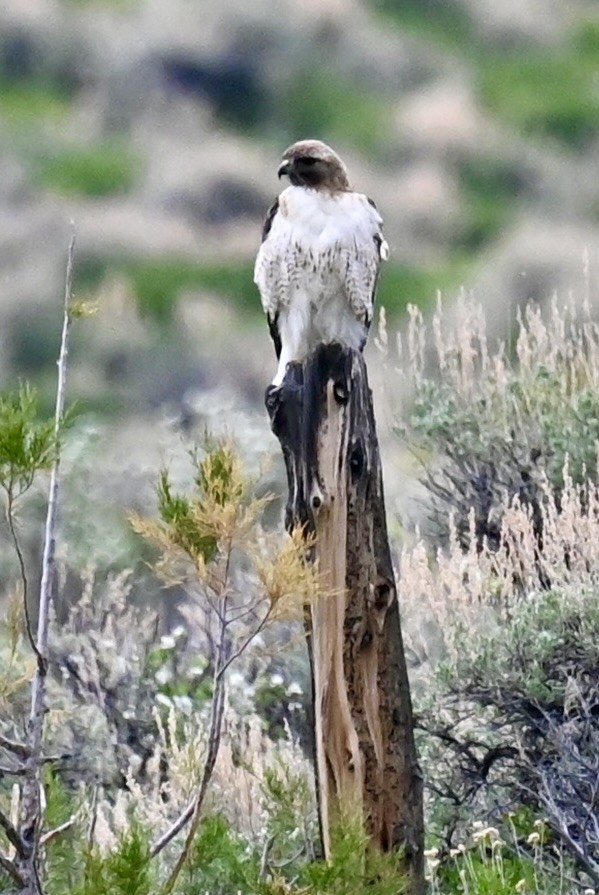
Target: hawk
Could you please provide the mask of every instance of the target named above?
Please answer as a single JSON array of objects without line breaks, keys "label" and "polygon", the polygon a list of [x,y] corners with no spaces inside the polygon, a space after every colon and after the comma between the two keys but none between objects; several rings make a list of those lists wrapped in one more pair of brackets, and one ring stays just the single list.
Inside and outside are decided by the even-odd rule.
[{"label": "hawk", "polygon": [[255,266],[254,280],[259,290],[279,363],[272,386],[282,385],[288,363],[303,360],[319,343],[338,342],[347,347],[363,351],[371,321],[380,263],[388,257],[389,249],[382,232],[382,219],[373,201],[363,194],[350,189],[346,168],[339,156],[326,144],[317,140],[304,140],[294,144],[284,153],[277,173],[279,177],[287,176],[291,184],[278,197],[267,213]]}]

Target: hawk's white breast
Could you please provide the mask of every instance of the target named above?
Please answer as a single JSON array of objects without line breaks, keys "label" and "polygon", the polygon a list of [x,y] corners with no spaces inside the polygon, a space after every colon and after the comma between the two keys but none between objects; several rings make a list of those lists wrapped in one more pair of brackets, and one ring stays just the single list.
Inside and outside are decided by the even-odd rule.
[{"label": "hawk's white breast", "polygon": [[282,348],[276,383],[282,381],[286,363],[301,359],[320,342],[338,341],[356,349],[363,348],[372,314],[375,288],[381,260],[387,257],[387,245],[382,236],[382,219],[365,195],[348,191],[330,192],[302,187],[291,186],[282,193],[267,236],[261,246],[256,261],[254,279],[260,290],[264,310],[277,327]]},{"label": "hawk's white breast", "polygon": [[271,229],[258,254],[255,269],[255,280],[260,290],[265,311],[273,315],[290,302],[300,285],[319,290],[316,299],[326,299],[325,285],[340,290],[347,286],[347,300],[358,314],[362,304],[365,312],[371,313],[374,287],[381,259],[386,257],[387,247],[382,237],[382,219],[365,195],[349,191],[333,193],[291,186],[280,195],[278,210],[273,219]]}]

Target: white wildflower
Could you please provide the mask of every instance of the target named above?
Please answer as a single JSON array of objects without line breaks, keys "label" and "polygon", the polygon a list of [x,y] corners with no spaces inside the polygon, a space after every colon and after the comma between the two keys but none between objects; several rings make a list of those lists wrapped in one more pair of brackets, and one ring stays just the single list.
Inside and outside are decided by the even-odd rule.
[{"label": "white wildflower", "polygon": [[175,648],[176,644],[175,638],[171,635],[163,635],[160,639],[160,645],[162,649],[171,650]]}]

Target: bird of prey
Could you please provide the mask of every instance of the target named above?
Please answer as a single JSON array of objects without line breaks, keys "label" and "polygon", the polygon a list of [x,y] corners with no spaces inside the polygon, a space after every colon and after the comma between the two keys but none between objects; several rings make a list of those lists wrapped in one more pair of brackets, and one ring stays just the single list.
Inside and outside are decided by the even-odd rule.
[{"label": "bird of prey", "polygon": [[303,140],[292,145],[283,155],[277,176],[290,178],[290,185],[278,197],[267,213],[255,266],[254,280],[259,289],[279,363],[272,386],[282,385],[288,363],[302,360],[320,343],[336,342],[358,350],[364,349],[372,317],[376,286],[381,261],[388,257],[388,245],[382,234],[382,219],[373,202],[365,195],[350,189],[346,168],[339,156],[326,144],[317,140]]}]

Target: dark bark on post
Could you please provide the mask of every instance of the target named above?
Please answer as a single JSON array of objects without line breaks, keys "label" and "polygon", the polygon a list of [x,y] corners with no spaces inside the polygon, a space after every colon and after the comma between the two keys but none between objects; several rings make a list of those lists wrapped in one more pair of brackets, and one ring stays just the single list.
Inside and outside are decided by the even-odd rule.
[{"label": "dark bark on post", "polygon": [[320,818],[325,855],[329,855],[331,823],[338,817],[360,811],[372,846],[385,852],[402,847],[412,895],[424,893],[422,780],[415,750],[410,692],[403,647],[395,583],[388,542],[381,470],[372,401],[362,354],[335,344],[320,346],[303,364],[291,364],[281,389],[267,392],[266,402],[273,430],[280,441],[287,469],[289,492],[286,514],[287,528],[302,524],[315,533],[315,559],[332,593],[308,608],[307,621],[314,694],[316,771]]}]

